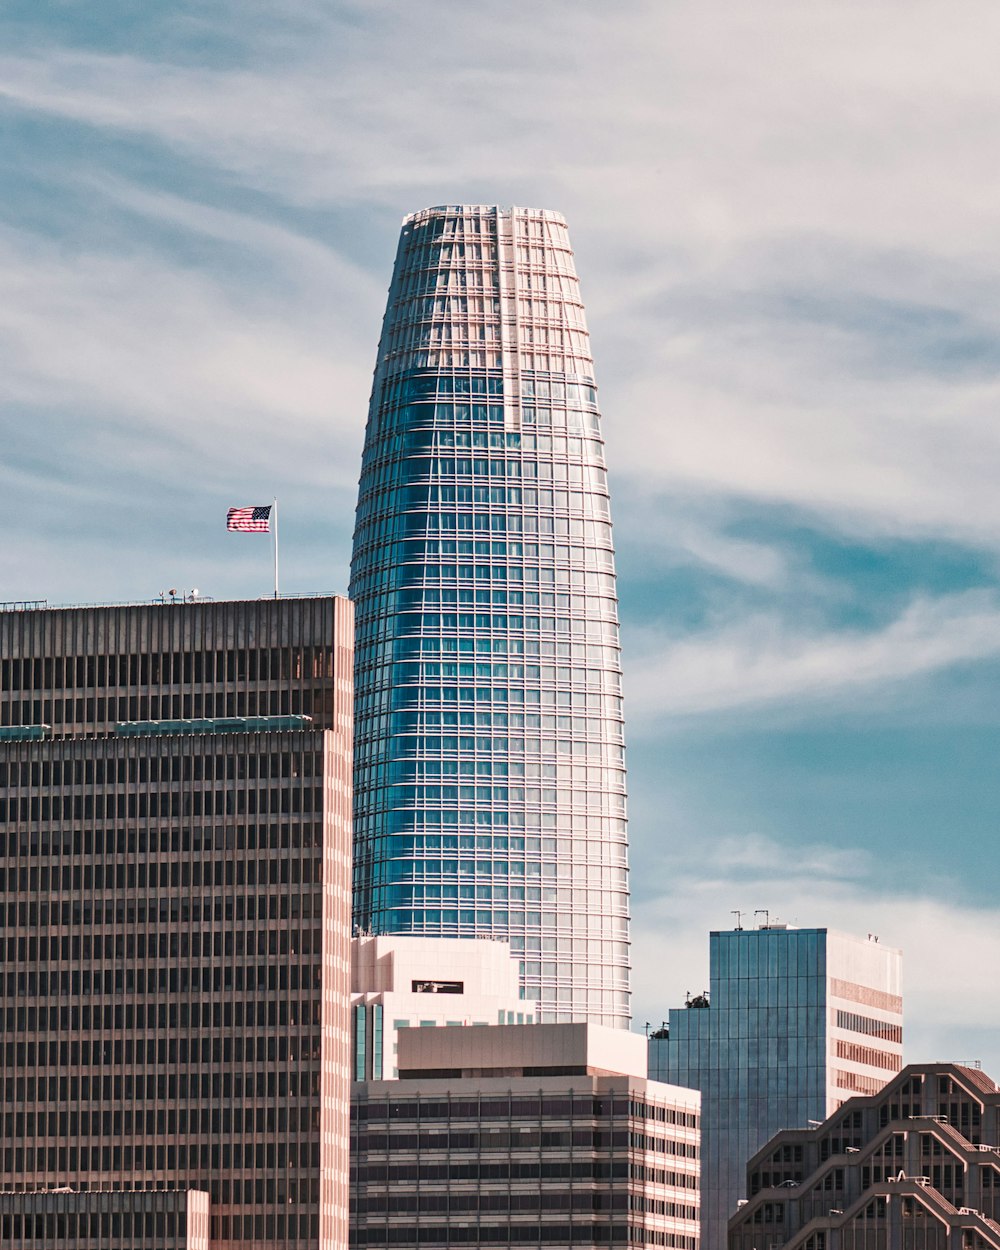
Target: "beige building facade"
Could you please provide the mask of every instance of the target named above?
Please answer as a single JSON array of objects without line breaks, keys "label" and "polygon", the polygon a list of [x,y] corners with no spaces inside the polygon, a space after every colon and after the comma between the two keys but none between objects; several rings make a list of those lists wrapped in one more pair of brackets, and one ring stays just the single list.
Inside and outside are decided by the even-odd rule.
[{"label": "beige building facade", "polygon": [[402,1030],[399,1036],[399,1080],[355,1084],[352,1111],[352,1246],[372,1248],[417,1244],[431,1246],[657,1246],[698,1250],[700,1098],[697,1092],[646,1080],[644,1039],[620,1030],[585,1024],[544,1025]]},{"label": "beige building facade", "polygon": [[779,1132],[748,1163],[746,1179],[747,1200],[729,1222],[728,1250],[755,1250],[763,1245],[782,1250],[1000,1250],[1000,1089],[981,1070],[958,1064],[910,1064],[874,1095],[852,1097],[822,1124]]},{"label": "beige building facade", "polygon": [[0,1190],[204,1191],[211,1196],[211,1246],[330,1250],[346,1245],[349,1100],[349,968],[353,624],[349,602],[328,598],[11,612],[0,614],[0,951]]}]

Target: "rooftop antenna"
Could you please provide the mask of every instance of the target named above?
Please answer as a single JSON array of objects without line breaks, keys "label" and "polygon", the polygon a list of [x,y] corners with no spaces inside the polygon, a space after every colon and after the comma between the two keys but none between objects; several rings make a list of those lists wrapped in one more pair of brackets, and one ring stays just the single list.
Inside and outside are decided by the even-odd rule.
[{"label": "rooftop antenna", "polygon": [[770,913],[768,909],[756,909],[754,913],[755,918],[760,915],[765,915],[765,920],[764,925],[758,927],[768,928],[770,923]]},{"label": "rooftop antenna", "polygon": [[734,909],[730,913],[736,917],[735,931],[743,931],[742,918],[745,912]]}]

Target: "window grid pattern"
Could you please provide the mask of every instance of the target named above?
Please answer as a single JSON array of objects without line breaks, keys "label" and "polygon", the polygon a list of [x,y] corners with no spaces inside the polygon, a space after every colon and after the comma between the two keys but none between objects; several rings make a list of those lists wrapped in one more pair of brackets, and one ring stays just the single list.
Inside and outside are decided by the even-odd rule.
[{"label": "window grid pattern", "polygon": [[464,207],[425,210],[404,222],[376,369],[359,491],[351,586],[356,606],[355,921],[366,932],[505,937],[522,963],[522,982],[542,1018],[626,1025],[629,1018],[629,923],[622,698],[613,548],[606,474],[589,343],[565,221],[552,212]]},{"label": "window grid pattern", "polygon": [[55,736],[102,736],[113,732],[116,722],[266,715],[311,715],[317,728],[332,727],[335,670],[342,673],[346,656],[333,641],[333,597],[316,599],[206,602],[195,604],[155,604],[144,607],[76,608],[0,613],[0,727],[50,725]]},{"label": "window grid pattern", "polygon": [[[0,767],[0,781],[11,806],[57,763],[71,786],[73,755],[104,763],[103,775],[118,778],[118,764],[160,764],[159,776],[136,785],[150,815],[132,830],[101,802],[119,783],[91,783],[95,814],[83,827],[9,823],[0,843],[0,895],[4,900],[0,1175],[5,1186],[35,1189],[73,1177],[88,1185],[110,1182],[172,1188],[190,1183],[212,1195],[213,1242],[260,1239],[287,1247],[312,1245],[319,1234],[321,1094],[324,996],[335,988],[324,974],[324,846],[328,841],[324,782],[325,734],[299,733],[17,744]],[[248,757],[281,788],[256,791],[283,799],[310,794],[310,801],[278,803],[289,810],[233,819],[235,795],[245,792]],[[212,814],[164,822],[160,798],[198,790]],[[202,781],[173,781],[175,759],[181,776],[200,772]],[[342,848],[340,877],[347,877],[346,847]]]},{"label": "window grid pattern", "polygon": [[[697,998],[689,1007],[670,1010],[667,1034],[649,1042],[650,1076],[702,1091],[703,1185],[702,1244],[724,1246],[727,1222],[745,1193],[746,1161],[780,1128],[822,1118],[852,1094],[877,1092],[901,1066],[902,1000],[893,991],[899,982],[900,956],[892,948],[823,929],[795,929],[783,927],[713,932],[710,938],[710,986],[707,998]],[[839,1037],[838,1029],[854,1029],[863,1018],[852,1012],[842,1025],[833,990],[850,1002],[897,1004],[895,1013],[885,1023],[884,1044],[877,1048],[858,1045],[858,1036]],[[792,1165],[784,1179],[794,1181],[800,1174]],[[860,980],[834,975],[849,970]]]},{"label": "window grid pattern", "polygon": [[[82,1189],[201,1189],[212,1195],[211,1242],[303,1248],[346,1239],[350,1037],[348,1020],[353,616],[348,601],[327,599],[12,613],[1,616],[4,691],[45,705],[61,675],[81,676],[95,707],[45,741],[0,742],[0,1190],[27,1192],[69,1184]],[[193,697],[248,692],[255,682],[319,690],[312,729],[118,738],[98,711],[101,674],[126,672],[135,698]],[[98,1220],[97,1235],[111,1237],[111,1222]]]},{"label": "window grid pattern", "polygon": [[410,1244],[611,1245],[644,1245],[696,1250],[699,1206],[699,1115],[643,1081],[612,1077],[576,1076],[572,1081],[556,1078],[483,1082],[479,1092],[450,1090],[442,1083],[427,1083],[415,1097],[412,1087],[393,1095],[376,1083],[356,1087],[352,1109],[352,1151],[351,1246],[373,1248]]},{"label": "window grid pattern", "polygon": [[[748,1161],[746,1192],[749,1201],[734,1214],[728,1229],[728,1250],[754,1250],[764,1239],[779,1245],[807,1246],[803,1230],[816,1230],[827,1250],[877,1250],[896,1245],[986,1247],[978,1234],[994,1232],[1000,1209],[1000,1091],[978,1071],[955,1065],[910,1065],[874,1094],[853,1098],[820,1125],[782,1130]],[[940,1098],[943,1090],[960,1091],[966,1116]],[[764,1235],[759,1225],[770,1225]]]}]

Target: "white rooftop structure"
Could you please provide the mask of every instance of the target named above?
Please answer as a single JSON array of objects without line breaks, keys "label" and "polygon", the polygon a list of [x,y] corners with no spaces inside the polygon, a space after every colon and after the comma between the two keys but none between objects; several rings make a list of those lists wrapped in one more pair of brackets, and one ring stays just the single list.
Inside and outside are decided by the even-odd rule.
[{"label": "white rooftop structure", "polygon": [[522,999],[519,978],[519,965],[506,942],[487,938],[471,939],[386,935],[354,937],[352,944],[352,1009],[353,1075],[355,1080],[393,1079],[398,1074],[395,1054],[398,1032],[403,1029],[533,1023],[533,1004]]},{"label": "white rooftop structure", "polygon": [[[421,1031],[409,1032],[399,1040],[399,1071],[405,1077],[449,1077],[592,1076],[621,1075],[645,1079],[647,1075],[647,1044],[644,1036],[619,1029],[580,1022],[569,1024],[538,1024],[490,1029],[473,1027],[436,1036]],[[700,1096],[695,1091],[683,1090],[694,1105],[700,1105]]]}]

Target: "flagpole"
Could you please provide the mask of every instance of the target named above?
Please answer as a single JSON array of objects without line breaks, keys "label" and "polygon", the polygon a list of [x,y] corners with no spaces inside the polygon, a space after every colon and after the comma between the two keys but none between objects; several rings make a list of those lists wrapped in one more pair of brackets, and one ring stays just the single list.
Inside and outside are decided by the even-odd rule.
[{"label": "flagpole", "polygon": [[274,598],[279,599],[279,565],[278,542],[278,503],[276,498],[273,499],[273,516],[274,520],[273,533],[274,583]]}]

